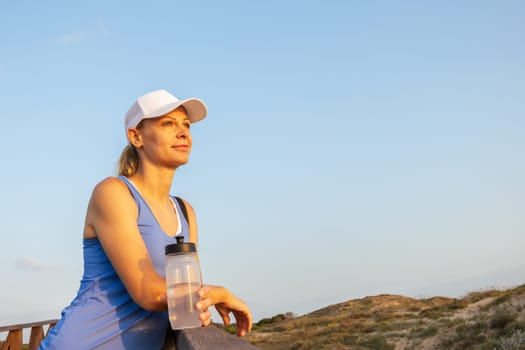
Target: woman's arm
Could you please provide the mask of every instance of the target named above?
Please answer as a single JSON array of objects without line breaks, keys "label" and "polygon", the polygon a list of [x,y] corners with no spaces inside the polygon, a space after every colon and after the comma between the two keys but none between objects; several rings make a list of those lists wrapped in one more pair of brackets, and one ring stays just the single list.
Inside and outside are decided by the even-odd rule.
[{"label": "woman's arm", "polygon": [[122,181],[116,178],[110,177],[99,183],[95,188],[89,203],[86,218],[86,226],[84,235],[87,239],[94,235],[99,239],[110,261],[133,300],[144,309],[152,311],[163,311],[167,309],[166,300],[166,288],[165,279],[157,274],[137,226],[138,208],[127,187]]}]

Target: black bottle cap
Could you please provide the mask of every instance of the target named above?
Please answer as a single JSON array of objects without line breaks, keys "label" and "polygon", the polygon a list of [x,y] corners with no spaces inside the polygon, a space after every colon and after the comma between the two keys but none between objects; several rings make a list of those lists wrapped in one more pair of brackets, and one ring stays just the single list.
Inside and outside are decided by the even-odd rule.
[{"label": "black bottle cap", "polygon": [[165,246],[165,255],[175,254],[182,253],[196,253],[196,247],[194,243],[190,242],[184,243],[184,237],[182,236],[177,236],[176,239],[177,243],[171,244]]}]

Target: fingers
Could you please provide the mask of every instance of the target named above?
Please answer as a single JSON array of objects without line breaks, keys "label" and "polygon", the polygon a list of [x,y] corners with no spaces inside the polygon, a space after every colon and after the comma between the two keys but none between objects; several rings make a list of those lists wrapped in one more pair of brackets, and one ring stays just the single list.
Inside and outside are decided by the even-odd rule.
[{"label": "fingers", "polygon": [[243,312],[244,320],[245,318],[246,327],[247,331],[250,331],[252,327],[252,317],[251,313],[247,308],[246,311]]},{"label": "fingers", "polygon": [[207,295],[210,291],[210,286],[204,285],[199,288],[198,293],[201,298],[201,299],[207,297]]},{"label": "fingers", "polygon": [[236,311],[232,311],[234,315],[236,321],[237,327],[237,336],[240,337],[244,336],[245,334],[251,330],[252,326],[252,322],[251,313],[248,311],[244,311],[234,310]]},{"label": "fingers", "polygon": [[211,311],[207,310],[200,313],[199,318],[201,320],[202,326],[207,326],[211,324]]},{"label": "fingers", "polygon": [[201,311],[206,311],[211,305],[212,307],[212,300],[208,298],[206,299],[202,299],[198,302],[195,305],[197,309]]},{"label": "fingers", "polygon": [[243,337],[246,333],[246,320],[241,313],[237,312],[234,312],[235,320],[236,318],[237,328],[237,333],[236,333],[238,337]]},{"label": "fingers", "polygon": [[207,326],[212,323],[211,322],[211,311],[208,310],[208,307],[211,306],[211,300],[209,299],[203,299],[201,300],[195,304],[195,307],[201,312],[199,315],[199,319],[200,319],[203,326]]},{"label": "fingers", "polygon": [[222,305],[217,304],[216,307],[217,312],[218,312],[223,320],[224,325],[227,326],[230,324],[229,310],[225,307]]}]

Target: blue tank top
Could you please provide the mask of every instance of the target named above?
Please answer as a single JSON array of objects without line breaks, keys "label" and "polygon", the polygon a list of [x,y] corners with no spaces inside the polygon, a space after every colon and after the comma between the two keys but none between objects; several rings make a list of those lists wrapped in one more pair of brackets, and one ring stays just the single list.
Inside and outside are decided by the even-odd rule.
[{"label": "blue tank top", "polygon": [[[169,324],[167,312],[152,312],[144,309],[134,302],[115,271],[97,238],[83,240],[84,270],[78,293],[70,305],[62,311],[61,318],[44,339],[39,348],[40,350],[53,349],[84,350],[89,349],[128,350],[161,349]],[[128,187],[138,207],[138,215],[137,224],[157,272],[163,277],[166,263],[164,247],[175,242],[175,238],[165,233],[161,228],[149,207],[135,187],[126,177],[118,176]],[[188,225],[176,200],[173,200],[180,221],[177,236],[183,235],[186,242],[190,239]]]}]

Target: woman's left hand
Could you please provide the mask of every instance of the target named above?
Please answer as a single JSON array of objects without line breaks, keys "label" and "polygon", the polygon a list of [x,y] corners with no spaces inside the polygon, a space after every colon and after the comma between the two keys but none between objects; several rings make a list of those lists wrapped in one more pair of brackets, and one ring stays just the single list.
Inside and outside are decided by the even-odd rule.
[{"label": "woman's left hand", "polygon": [[201,320],[203,325],[206,326],[211,323],[211,312],[207,310],[210,306],[215,305],[217,311],[221,316],[226,326],[230,324],[230,318],[229,314],[233,313],[236,321],[237,329],[237,336],[244,336],[252,327],[252,315],[247,305],[241,300],[224,287],[207,285],[199,288],[199,295],[202,299],[197,303],[197,307],[201,312]]}]

